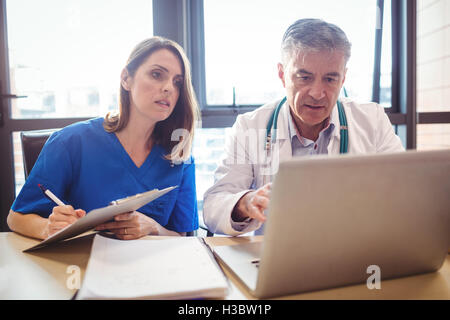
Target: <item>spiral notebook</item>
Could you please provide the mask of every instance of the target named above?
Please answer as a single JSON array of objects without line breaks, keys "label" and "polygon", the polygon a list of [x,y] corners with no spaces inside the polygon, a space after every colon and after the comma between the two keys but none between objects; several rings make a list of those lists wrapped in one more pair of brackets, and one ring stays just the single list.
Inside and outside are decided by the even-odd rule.
[{"label": "spiral notebook", "polygon": [[228,283],[222,271],[213,256],[208,246],[204,243],[202,238],[192,237],[177,237],[159,240],[153,239],[130,240],[126,241],[109,238],[97,234],[94,239],[90,257],[83,282],[76,298],[80,300],[89,299],[178,299],[217,298],[226,297],[228,290]]}]

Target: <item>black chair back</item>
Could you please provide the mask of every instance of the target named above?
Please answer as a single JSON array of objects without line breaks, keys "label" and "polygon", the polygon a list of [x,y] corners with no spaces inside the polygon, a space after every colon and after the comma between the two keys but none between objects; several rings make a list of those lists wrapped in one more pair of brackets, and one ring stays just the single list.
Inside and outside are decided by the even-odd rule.
[{"label": "black chair back", "polygon": [[22,146],[23,163],[24,169],[25,179],[27,179],[44,145],[52,133],[59,129],[47,129],[45,130],[23,131],[20,135]]}]

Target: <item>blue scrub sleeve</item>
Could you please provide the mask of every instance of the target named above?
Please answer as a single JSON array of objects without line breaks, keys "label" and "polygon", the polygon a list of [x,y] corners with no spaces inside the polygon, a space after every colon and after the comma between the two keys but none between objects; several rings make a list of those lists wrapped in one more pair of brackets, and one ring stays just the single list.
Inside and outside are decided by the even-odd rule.
[{"label": "blue scrub sleeve", "polygon": [[198,229],[198,214],[196,193],[195,174],[195,164],[192,156],[188,164],[183,164],[184,166],[183,175],[179,190],[173,211],[166,226],[167,229],[179,232],[190,232]]},{"label": "blue scrub sleeve", "polygon": [[54,202],[45,197],[38,185],[41,184],[51,191],[60,199],[65,202],[66,187],[71,185],[72,177],[72,169],[70,153],[60,137],[58,132],[54,132],[44,146],[30,174],[11,208],[14,211],[26,214],[29,213],[34,213],[46,218],[51,214],[53,207],[57,206]]}]

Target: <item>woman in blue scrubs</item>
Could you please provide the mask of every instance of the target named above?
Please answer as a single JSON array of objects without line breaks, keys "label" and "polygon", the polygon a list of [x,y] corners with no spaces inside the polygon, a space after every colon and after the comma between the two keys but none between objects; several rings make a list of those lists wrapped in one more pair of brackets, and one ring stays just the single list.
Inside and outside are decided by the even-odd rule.
[{"label": "woman in blue scrubs", "polygon": [[[153,37],[138,44],[131,54],[121,75],[119,112],[71,125],[55,133],[49,138],[25,184],[12,206],[8,218],[8,224],[11,230],[33,238],[44,239],[84,216],[90,210],[108,205],[112,201],[156,188],[160,189],[177,185],[175,189],[134,212],[117,215],[113,221],[97,226],[97,230],[110,230],[120,239],[136,239],[146,235],[183,235],[198,228],[194,161],[190,154],[195,124],[198,117],[198,107],[191,81],[190,65],[182,48],[174,42],[160,37]],[[57,206],[43,195],[37,184],[45,186],[67,205]]]}]

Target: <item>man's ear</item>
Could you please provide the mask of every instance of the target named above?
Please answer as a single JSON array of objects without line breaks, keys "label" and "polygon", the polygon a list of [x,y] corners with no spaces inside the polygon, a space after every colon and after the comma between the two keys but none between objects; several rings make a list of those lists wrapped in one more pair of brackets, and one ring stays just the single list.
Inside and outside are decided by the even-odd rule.
[{"label": "man's ear", "polygon": [[348,68],[345,68],[343,76],[342,85],[345,83],[346,75]]},{"label": "man's ear", "polygon": [[131,90],[130,89],[130,83],[131,77],[130,77],[128,72],[126,68],[124,68],[121,73],[121,86],[127,91]]},{"label": "man's ear", "polygon": [[285,86],[284,71],[284,67],[282,63],[278,63],[278,75],[282,82],[283,86],[284,88]]}]

